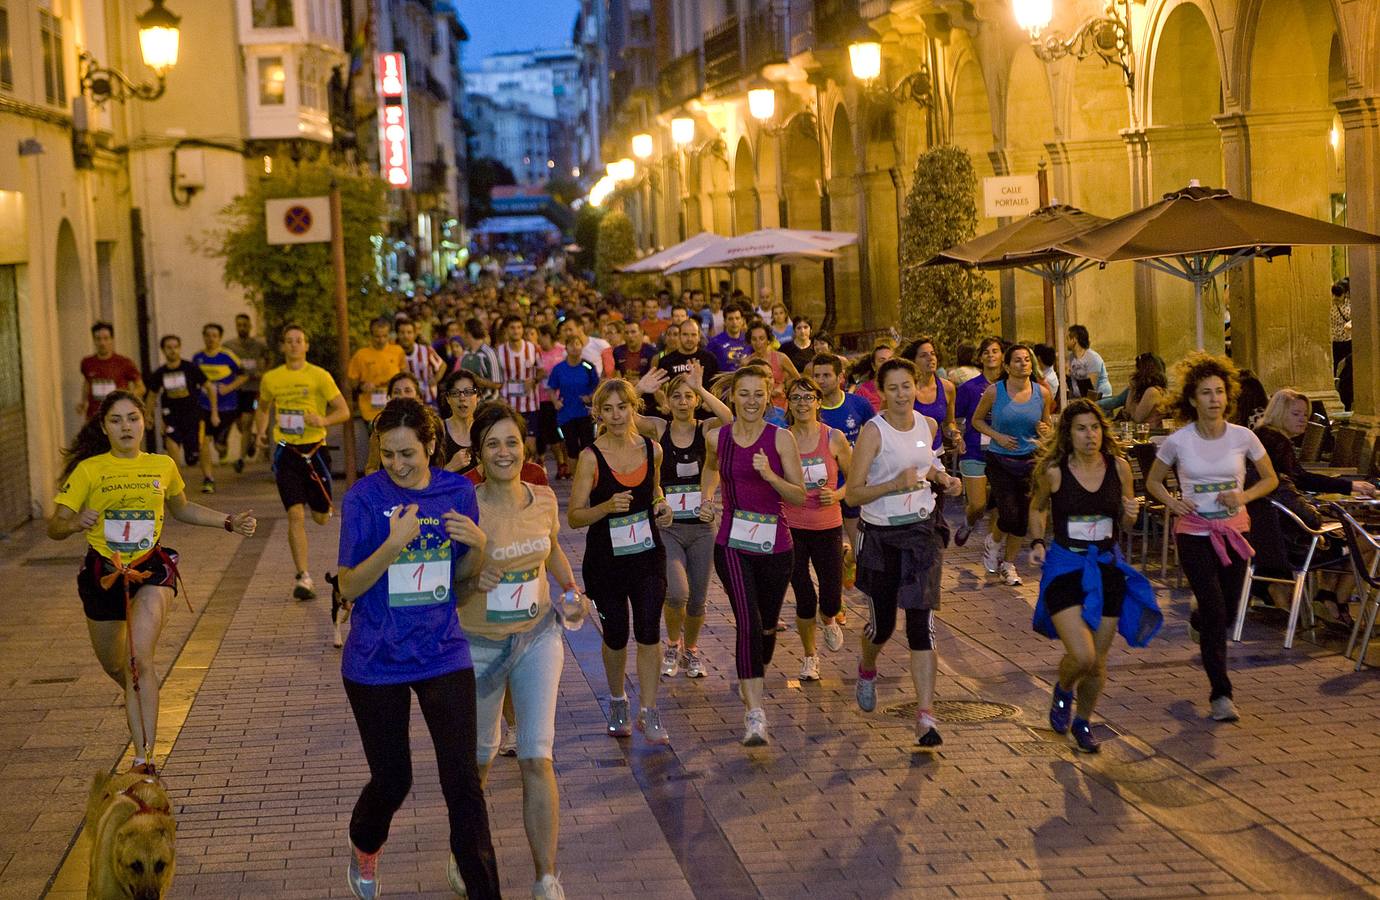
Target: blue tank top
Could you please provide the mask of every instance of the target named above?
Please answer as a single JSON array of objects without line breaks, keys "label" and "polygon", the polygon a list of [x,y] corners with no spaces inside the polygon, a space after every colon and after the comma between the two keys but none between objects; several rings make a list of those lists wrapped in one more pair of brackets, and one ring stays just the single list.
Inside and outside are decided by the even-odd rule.
[{"label": "blue tank top", "polygon": [[944,435],[943,430],[948,413],[947,406],[947,398],[944,392],[944,381],[936,376],[936,395],[934,401],[927,403],[923,403],[917,399],[914,404],[914,409],[922,414],[934,420],[937,424],[933,441],[932,449],[938,450],[943,444]]},{"label": "blue tank top", "polygon": [[999,455],[1024,456],[1034,453],[1037,445],[1036,428],[1044,414],[1044,399],[1040,385],[1032,379],[1032,390],[1030,399],[1021,403],[1014,402],[1007,391],[1007,381],[1003,379],[996,382],[996,392],[991,414],[991,425],[998,432],[1018,439],[1017,448],[1009,450],[992,441],[986,449]]}]

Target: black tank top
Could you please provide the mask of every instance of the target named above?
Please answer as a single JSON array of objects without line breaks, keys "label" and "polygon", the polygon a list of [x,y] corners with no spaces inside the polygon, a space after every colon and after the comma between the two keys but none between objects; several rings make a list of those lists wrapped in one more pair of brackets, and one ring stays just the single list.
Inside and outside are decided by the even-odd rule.
[{"label": "black tank top", "polygon": [[706,455],[706,447],[702,428],[696,423],[692,444],[684,448],[675,445],[672,438],[672,425],[668,423],[660,441],[663,454],[661,468],[661,483],[664,490],[674,486],[699,486],[701,473]]},{"label": "black tank top", "polygon": [[1104,453],[1105,475],[1097,491],[1091,492],[1084,488],[1068,467],[1067,459],[1060,463],[1061,482],[1059,490],[1051,496],[1054,539],[1064,547],[1079,549],[1094,545],[1100,550],[1109,549],[1118,539],[1122,509],[1121,487],[1115,459]]},{"label": "black tank top", "polygon": [[[605,502],[618,492],[632,491],[631,504],[627,512],[607,516],[591,525],[587,534],[585,559],[612,562],[616,556],[620,563],[640,561],[651,556],[646,552],[615,551],[609,529],[615,520],[622,520],[644,514],[648,523],[653,546],[647,550],[659,550],[662,546],[658,529],[651,511],[654,476],[653,466],[655,458],[652,439],[643,436],[646,465],[644,476],[637,486],[630,488],[619,481],[596,444],[589,445],[597,462],[597,480],[590,493],[589,504],[593,507]],[[638,525],[630,523],[620,525],[623,534],[631,534]]]},{"label": "black tank top", "polygon": [[[451,434],[448,425],[443,425],[442,432],[444,443],[444,451],[447,464],[457,452],[463,449],[470,450],[469,461],[459,472],[460,475],[475,468],[477,464],[477,455],[473,453],[472,448],[458,444]],[[447,423],[450,420],[442,420]]]}]

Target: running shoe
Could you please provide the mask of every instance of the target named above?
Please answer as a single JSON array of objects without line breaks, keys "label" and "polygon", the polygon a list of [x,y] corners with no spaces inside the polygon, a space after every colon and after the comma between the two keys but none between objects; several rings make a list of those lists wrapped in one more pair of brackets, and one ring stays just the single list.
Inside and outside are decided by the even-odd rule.
[{"label": "running shoe", "polygon": [[999,575],[1003,583],[1008,586],[1019,586],[1023,584],[1022,580],[1013,562],[1003,561],[999,565]]},{"label": "running shoe", "polygon": [[305,601],[315,599],[314,583],[309,573],[304,571],[297,574],[295,580],[292,596],[298,600]]},{"label": "running shoe", "polygon": [[364,853],[351,845],[351,858],[347,872],[347,884],[353,896],[362,900],[373,900],[380,895],[377,874],[378,858],[382,850],[369,854]]},{"label": "running shoe", "polygon": [[1231,697],[1227,696],[1221,696],[1211,701],[1211,717],[1214,721],[1223,722],[1235,722],[1239,720],[1239,714]]},{"label": "running shoe", "polygon": [[629,737],[633,731],[630,719],[630,704],[628,698],[624,697],[611,699],[607,730],[608,735],[615,737]]},{"label": "running shoe", "polygon": [[799,680],[803,682],[807,681],[812,682],[820,680],[818,656],[804,656],[802,666],[799,676]]},{"label": "running shoe", "polygon": [[1052,730],[1059,734],[1067,734],[1072,713],[1074,697],[1073,693],[1062,688],[1056,680],[1053,690],[1053,694],[1049,714],[1049,720]]},{"label": "running shoe", "polygon": [[668,745],[670,741],[669,734],[661,723],[658,709],[642,708],[639,713],[636,724],[639,731],[643,733],[645,739],[649,744],[662,745]]},{"label": "running shoe", "polygon": [[233,469],[238,474],[242,474],[245,467],[245,461],[242,456],[233,463]]},{"label": "running shoe", "polygon": [[1002,552],[1002,548],[1000,543],[993,540],[992,536],[988,535],[985,539],[982,559],[985,568],[989,574],[996,574],[1001,561]]},{"label": "running shoe", "polygon": [[565,900],[565,893],[557,876],[552,874],[547,874],[538,881],[534,883],[532,893],[533,900]]},{"label": "running shoe", "polygon": [[767,723],[764,710],[760,708],[749,709],[745,716],[745,732],[741,742],[744,746],[761,746],[768,743]]},{"label": "running shoe", "polygon": [[681,659],[681,664],[684,668],[688,678],[705,678],[707,673],[704,658],[698,648],[687,648]]},{"label": "running shoe", "polygon": [[464,898],[468,898],[468,893],[454,856],[452,852],[448,858],[447,870],[446,873],[448,882],[453,892],[459,897]]},{"label": "running shoe", "polygon": [[973,530],[973,526],[966,523],[966,520],[954,533],[953,539],[956,546],[961,547],[965,545],[969,538]]},{"label": "running shoe", "polygon": [[916,744],[923,749],[931,749],[942,745],[943,739],[937,729],[937,722],[929,711],[918,712],[915,729]]},{"label": "running shoe", "polygon": [[1072,722],[1071,730],[1077,751],[1086,754],[1095,754],[1100,752],[1100,744],[1091,736],[1090,724],[1087,720],[1080,718],[1075,718]]},{"label": "running shoe", "polygon": [[823,627],[823,637],[826,647],[832,652],[837,652],[842,648],[844,641],[844,635],[841,627],[836,621],[831,621]]},{"label": "running shoe", "polygon": [[506,731],[502,738],[499,749],[499,755],[507,757],[516,757],[518,745],[518,730],[516,725],[506,728]]},{"label": "running shoe", "polygon": [[666,677],[673,677],[679,672],[679,665],[680,653],[678,643],[667,643],[663,649],[661,669],[661,674]]},{"label": "running shoe", "polygon": [[876,706],[877,693],[876,688],[876,674],[868,678],[859,673],[855,687],[855,696],[859,708],[865,712],[872,712]]},{"label": "running shoe", "polygon": [[843,558],[842,581],[843,588],[851,590],[855,586],[857,569],[855,556],[852,548],[850,544],[845,543],[843,547]]},{"label": "running shoe", "polygon": [[204,478],[202,483],[201,490],[202,494],[213,494],[216,492],[216,488],[214,479]]},{"label": "running shoe", "polygon": [[155,763],[149,760],[141,761],[136,760],[132,765],[130,769],[130,773],[141,774],[147,776],[157,776],[157,771]]}]

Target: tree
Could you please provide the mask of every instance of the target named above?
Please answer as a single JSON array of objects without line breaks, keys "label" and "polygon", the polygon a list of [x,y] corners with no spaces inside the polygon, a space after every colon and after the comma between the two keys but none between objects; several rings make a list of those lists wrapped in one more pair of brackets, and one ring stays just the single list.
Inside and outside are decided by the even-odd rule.
[{"label": "tree", "polygon": [[912,188],[907,196],[901,230],[901,273],[900,294],[903,329],[910,334],[924,333],[933,336],[950,355],[960,342],[971,341],[990,329],[996,304],[992,284],[985,275],[954,265],[924,267],[919,264],[946,248],[974,237],[978,221],[975,197],[978,183],[970,160],[965,150],[950,146],[939,146],[924,153],[917,160]]},{"label": "tree", "polygon": [[615,288],[616,269],[636,259],[636,243],[633,224],[626,214],[618,210],[613,210],[604,215],[599,224],[595,265],[596,283],[599,291],[608,292]]},{"label": "tree", "polygon": [[265,336],[276,336],[286,323],[299,323],[310,336],[312,361],[334,370],[338,357],[333,268],[329,243],[268,245],[264,205],[267,198],[328,196],[333,179],[340,187],[350,327],[353,342],[363,343],[369,321],[383,313],[390,298],[377,279],[372,238],[381,232],[386,208],[386,183],[361,169],[321,161],[276,167],[273,174],[250,180],[249,190],[220,211],[224,230],[212,234],[203,247],[209,255],[224,260],[224,283],[241,287],[263,324]]},{"label": "tree", "polygon": [[590,272],[594,269],[600,224],[606,211],[603,207],[585,203],[578,209],[574,229],[574,241],[580,248],[574,259],[576,269],[580,272]]},{"label": "tree", "polygon": [[470,227],[492,215],[491,195],[494,187],[517,184],[516,179],[512,171],[500,161],[486,156],[469,160],[467,175],[470,203],[467,213]]}]

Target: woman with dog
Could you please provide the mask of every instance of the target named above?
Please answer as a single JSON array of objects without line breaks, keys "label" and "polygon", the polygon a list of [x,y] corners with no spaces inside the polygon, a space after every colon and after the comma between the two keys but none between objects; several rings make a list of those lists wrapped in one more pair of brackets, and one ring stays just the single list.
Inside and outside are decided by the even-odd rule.
[{"label": "woman with dog", "polygon": [[177,586],[177,552],[160,544],[166,512],[191,525],[223,528],[228,532],[252,537],[257,524],[251,510],[228,515],[189,501],[176,462],[166,455],[142,452],[147,418],[139,398],[119,389],[107,395],[66,451],[55,512],[47,526],[48,537],[58,541],[84,531],[89,548],[77,578],[77,588],[84,607],[91,644],[105,672],[124,689],[130,732],[135,751],[134,767],[153,775],[160,680],[155,661],[156,644]]},{"label": "woman with dog", "polygon": [[412,764],[408,737],[411,695],[415,693],[432,739],[450,824],[448,879],[455,892],[475,898],[499,898],[499,882],[481,783],[474,756],[476,736],[475,675],[468,642],[457,618],[453,582],[476,575],[483,563],[486,538],[477,523],[479,513],[474,487],[462,476],[428,464],[440,437],[438,420],[414,399],[391,400],[375,420],[383,469],[356,482],[345,496],[341,519],[338,586],[343,598],[353,603],[352,626],[343,653],[342,676],[371,775],[352,812],[349,830],[352,853],[346,878],[356,898],[379,896],[378,860],[394,816],[412,787]]},{"label": "woman with dog", "polygon": [[500,716],[505,696],[511,698],[516,718],[516,752],[523,788],[523,816],[536,874],[532,897],[554,900],[564,897],[556,868],[559,798],[553,765],[556,705],[564,655],[560,617],[552,610],[548,574],[562,587],[560,610],[568,627],[577,628],[587,610],[570,562],[559,544],[559,511],[556,497],[550,487],[521,480],[526,454],[526,420],[504,403],[488,403],[479,408],[472,427],[472,442],[483,478],[477,489],[480,520],[489,539],[482,555],[488,560],[476,577],[459,585],[461,625],[469,639],[476,677],[478,731],[475,751],[482,782],[500,746]]}]

